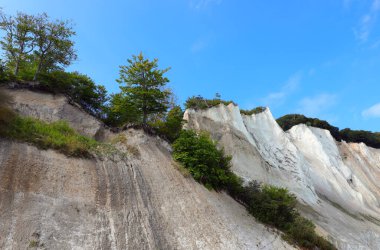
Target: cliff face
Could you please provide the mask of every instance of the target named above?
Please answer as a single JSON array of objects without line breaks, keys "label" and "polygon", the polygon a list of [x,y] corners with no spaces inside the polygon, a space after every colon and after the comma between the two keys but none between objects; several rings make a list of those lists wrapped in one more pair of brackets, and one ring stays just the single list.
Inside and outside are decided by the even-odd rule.
[{"label": "cliff face", "polygon": [[286,133],[279,127],[269,110],[249,116],[241,115],[238,107],[231,104],[227,106],[220,105],[210,109],[201,111],[187,110],[184,117],[188,122],[186,126],[192,129],[209,131],[212,136],[227,153],[233,156],[233,171],[246,180],[256,180],[282,187],[286,187],[298,197],[302,204],[300,208],[303,213],[317,224],[320,232],[326,235],[341,249],[380,249],[380,151],[369,147],[363,144],[336,142],[327,130],[309,127],[305,125],[297,125]]},{"label": "cliff face", "polygon": [[190,178],[184,177],[176,168],[170,154],[170,146],[159,138],[148,136],[141,131],[129,130],[115,135],[105,129],[99,122],[76,107],[69,104],[64,97],[50,95],[23,90],[9,91],[14,98],[13,108],[23,115],[36,117],[46,121],[65,119],[78,131],[91,136],[101,133],[104,140],[119,141],[116,145],[121,152],[132,152],[127,155],[117,154],[89,160],[85,159],[69,158],[52,150],[41,150],[26,144],[0,139],[0,249],[25,249],[29,246],[38,246],[42,249],[292,249],[278,234],[258,223],[238,204],[227,195],[209,191]]}]

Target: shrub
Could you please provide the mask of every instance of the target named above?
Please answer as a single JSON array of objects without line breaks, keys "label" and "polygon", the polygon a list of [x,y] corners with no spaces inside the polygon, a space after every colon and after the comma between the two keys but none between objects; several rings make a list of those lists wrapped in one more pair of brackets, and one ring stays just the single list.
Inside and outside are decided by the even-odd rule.
[{"label": "shrub", "polygon": [[284,188],[280,188],[268,185],[261,185],[254,180],[244,187],[242,179],[230,171],[230,166],[231,156],[224,156],[223,150],[217,149],[215,142],[211,140],[208,134],[203,133],[197,134],[193,131],[189,130],[183,130],[173,145],[173,157],[186,168],[195,179],[203,184],[207,187],[217,190],[224,190],[237,201],[246,207],[247,211],[257,219],[266,224],[274,227],[282,231],[284,239],[303,248],[310,249],[336,249],[333,245],[326,240],[315,233],[315,225],[310,221],[302,217],[296,209],[297,202],[296,197]]},{"label": "shrub", "polygon": [[297,203],[296,197],[292,194],[289,193],[287,189],[283,188],[278,188],[273,186],[265,185],[259,190],[251,184],[246,187],[248,195],[249,193],[248,211],[255,217],[262,222],[277,227],[275,228],[286,229],[290,223],[292,223],[297,213],[295,207]]},{"label": "shrub", "polygon": [[247,110],[242,109],[241,108],[240,113],[246,115],[258,114],[264,112],[266,109],[266,107],[258,106],[260,107],[253,108],[255,109]]},{"label": "shrub", "polygon": [[380,133],[374,133],[369,131],[345,129],[341,130],[337,127],[332,126],[328,122],[314,118],[308,118],[303,115],[295,114],[289,114],[291,115],[286,115],[277,119],[277,122],[285,132],[294,126],[300,124],[304,124],[315,127],[328,130],[334,138],[338,141],[344,140],[347,142],[365,143],[368,146],[375,148],[380,148]]},{"label": "shrub", "polygon": [[81,106],[88,112],[92,115],[99,118],[104,118],[105,114],[105,104],[107,100],[107,92],[104,86],[100,85],[96,85],[92,79],[85,75],[75,72],[70,73],[62,71],[52,71],[54,72],[44,73],[40,75],[40,88],[47,91],[54,93],[62,93],[66,95],[73,101],[77,103]]},{"label": "shrub", "polygon": [[300,216],[296,216],[293,223],[290,224],[288,229],[285,232],[284,239],[291,243],[296,244],[304,248],[311,249],[315,249],[316,246],[318,249],[322,249],[331,250],[336,249],[335,246],[325,239],[315,233],[315,225],[311,221],[304,218]]},{"label": "shrub", "polygon": [[297,245],[305,249],[336,249],[332,244],[322,237],[317,235],[315,231],[315,225],[309,220],[302,217],[296,209],[297,202],[296,198],[293,194],[289,193],[287,189],[268,185],[260,185],[257,181],[252,181],[246,186],[242,186],[239,190],[237,194],[233,197],[240,202],[247,208],[248,212],[261,222],[271,226],[273,226],[283,232],[283,238],[289,242]]},{"label": "shrub", "polygon": [[300,124],[306,124],[306,125],[315,127],[323,129],[329,130],[332,136],[338,141],[342,140],[340,139],[339,128],[337,127],[332,126],[326,121],[315,118],[309,118],[303,115],[297,114],[291,114],[278,118],[276,121],[285,132],[294,126]]},{"label": "shrub", "polygon": [[193,109],[198,110],[207,109],[216,106],[220,104],[228,105],[232,103],[232,104],[237,105],[232,101],[225,101],[220,99],[214,98],[216,99],[206,99],[200,96],[192,96],[194,97],[190,97],[186,100],[185,107],[187,109]]},{"label": "shrub", "polygon": [[380,133],[374,133],[369,131],[365,131],[361,130],[357,131],[346,128],[340,131],[340,135],[342,139],[348,142],[354,142],[358,143],[362,142],[371,147],[376,148],[380,148]]},{"label": "shrub", "polygon": [[230,170],[230,164],[231,156],[224,156],[223,150],[217,148],[215,142],[211,140],[209,136],[205,133],[196,134],[194,131],[188,130],[183,130],[180,134],[179,138],[173,143],[173,155],[174,159],[180,162],[183,166],[189,170],[194,179],[205,185],[209,189],[221,190],[229,183],[232,177],[232,174]]},{"label": "shrub", "polygon": [[158,134],[169,140],[170,142],[174,142],[179,136],[182,129],[183,121],[183,112],[180,106],[176,106],[171,109],[163,119],[159,119],[149,124],[151,126],[156,130]]}]

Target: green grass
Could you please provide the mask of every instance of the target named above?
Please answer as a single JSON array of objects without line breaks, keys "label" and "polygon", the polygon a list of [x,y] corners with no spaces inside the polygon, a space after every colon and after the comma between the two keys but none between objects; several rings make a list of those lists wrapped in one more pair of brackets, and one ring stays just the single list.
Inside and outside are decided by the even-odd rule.
[{"label": "green grass", "polygon": [[100,148],[105,148],[106,146],[93,139],[80,135],[75,131],[64,121],[59,121],[51,123],[47,123],[33,118],[14,115],[13,119],[9,119],[0,131],[0,136],[10,139],[31,143],[39,148],[46,149],[54,149],[66,155],[74,157],[83,157],[90,158],[99,151]]}]

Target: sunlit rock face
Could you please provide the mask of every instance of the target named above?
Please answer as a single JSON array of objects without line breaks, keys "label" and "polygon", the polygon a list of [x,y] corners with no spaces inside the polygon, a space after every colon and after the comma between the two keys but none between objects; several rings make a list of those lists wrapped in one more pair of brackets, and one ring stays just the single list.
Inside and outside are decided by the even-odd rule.
[{"label": "sunlit rock face", "polygon": [[380,150],[371,148],[363,144],[336,142],[328,131],[303,125],[298,125],[286,132],[279,127],[268,108],[264,112],[248,116],[240,114],[238,106],[231,104],[227,106],[221,105],[205,110],[186,110],[184,117],[187,122],[186,127],[191,129],[208,131],[211,135],[227,153],[233,156],[233,171],[247,181],[255,180],[287,188],[296,195],[301,202],[300,208],[302,212],[316,223],[320,232],[328,237],[339,249],[380,249]]},{"label": "sunlit rock face", "polygon": [[[170,145],[159,138],[147,135],[143,131],[130,129],[117,134],[107,131],[103,133],[104,141],[113,141],[117,138],[124,137],[115,145],[121,153],[90,159],[84,159],[68,157],[53,150],[42,150],[30,145],[0,138],[0,249],[26,249],[38,245],[40,249],[208,249],[268,249],[295,249],[284,241],[277,232],[255,221],[244,208],[226,194],[209,191],[191,178],[183,176],[172,159]],[[69,104],[63,96],[56,96],[24,90],[11,90],[10,94],[14,97],[13,108],[22,115],[30,116],[47,121],[66,120],[78,131],[91,136],[96,134],[100,123],[77,107]]]},{"label": "sunlit rock face", "polygon": [[15,111],[24,116],[33,117],[48,122],[52,122],[60,120],[65,120],[76,130],[82,134],[92,137],[99,137],[103,135],[104,131],[104,125],[95,118],[82,110],[78,104],[70,104],[65,96],[60,94],[54,95],[41,92],[36,92],[25,89],[11,90],[5,89],[6,93],[12,97],[12,106]]}]

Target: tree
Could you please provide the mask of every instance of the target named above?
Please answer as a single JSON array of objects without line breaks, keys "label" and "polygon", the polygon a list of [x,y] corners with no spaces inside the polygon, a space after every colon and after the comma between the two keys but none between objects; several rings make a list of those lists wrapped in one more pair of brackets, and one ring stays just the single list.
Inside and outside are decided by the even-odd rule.
[{"label": "tree", "polygon": [[179,136],[182,129],[183,121],[183,111],[180,106],[174,106],[167,114],[164,118],[165,119],[159,119],[152,123],[150,125],[157,130],[159,134],[164,135],[170,142],[174,142]]},{"label": "tree", "polygon": [[142,115],[142,124],[146,126],[149,115],[161,113],[166,111],[168,107],[168,100],[171,94],[169,90],[163,88],[170,81],[163,75],[171,68],[164,69],[162,70],[158,69],[158,58],[151,61],[145,58],[141,52],[138,56],[134,55],[128,61],[129,65],[125,66],[120,66],[120,77],[117,81],[121,84],[126,84],[126,86],[121,86],[122,94],[129,96],[130,100],[136,105],[137,109]]},{"label": "tree", "polygon": [[71,26],[69,21],[63,21],[59,20],[53,21],[49,21],[49,18],[45,12],[36,18],[36,22],[34,34],[34,37],[37,49],[35,51],[35,57],[37,68],[34,75],[33,80],[37,80],[39,74],[42,70],[46,71],[70,65],[72,61],[76,60],[77,56],[74,47],[74,43],[71,38],[76,34]]},{"label": "tree", "polygon": [[4,51],[9,64],[11,64],[14,68],[14,75],[18,76],[20,66],[25,60],[28,54],[29,54],[33,51],[35,43],[33,32],[35,27],[35,20],[34,16],[28,15],[21,12],[17,13],[16,17],[8,16],[1,11],[0,17],[1,19],[0,24],[0,28],[5,32],[5,36],[2,41],[0,41],[1,46]]},{"label": "tree", "polygon": [[109,104],[107,105],[106,114],[106,118],[105,123],[111,126],[121,126],[129,122],[139,122],[140,117],[139,116],[138,111],[132,100],[130,100],[130,97],[122,94],[121,92],[116,94],[112,94],[110,98]]}]

